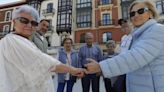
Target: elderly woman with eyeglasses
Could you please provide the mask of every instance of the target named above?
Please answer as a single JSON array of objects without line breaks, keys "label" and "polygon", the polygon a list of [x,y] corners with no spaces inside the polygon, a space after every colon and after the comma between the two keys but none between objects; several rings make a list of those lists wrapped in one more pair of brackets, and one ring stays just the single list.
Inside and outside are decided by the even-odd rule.
[{"label": "elderly woman with eyeglasses", "polygon": [[52,57],[47,55],[43,53],[30,41],[28,39],[32,34],[32,33],[36,28],[38,24],[39,20],[39,16],[37,11],[33,8],[29,6],[25,5],[26,6],[22,6],[18,9],[13,12],[13,23],[15,31],[7,35],[2,39],[0,41],[0,92],[54,92],[54,87],[52,79],[51,72],[64,73],[70,72],[72,75],[81,76],[83,75],[83,70],[79,68],[76,68],[62,64],[57,60]]},{"label": "elderly woman with eyeglasses", "polygon": [[130,7],[130,19],[134,26],[134,30],[132,34],[132,38],[133,40],[131,44],[130,50],[128,50],[112,58],[101,61],[98,65],[94,60],[90,59],[87,60],[93,61],[92,62],[86,65],[87,69],[87,73],[91,73],[100,72],[106,77],[111,78],[109,77],[117,76],[123,74],[127,74],[126,77],[126,86],[127,92],[164,92],[164,25],[159,24],[155,19],[157,18],[157,14],[155,8],[151,2],[149,1],[141,1],[137,0],[132,3]]}]

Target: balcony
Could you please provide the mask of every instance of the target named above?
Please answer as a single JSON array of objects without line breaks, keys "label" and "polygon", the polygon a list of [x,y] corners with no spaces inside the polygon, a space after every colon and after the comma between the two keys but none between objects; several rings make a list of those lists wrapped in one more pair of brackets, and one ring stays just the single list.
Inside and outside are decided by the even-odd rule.
[{"label": "balcony", "polygon": [[42,10],[43,17],[44,16],[51,16],[55,14],[55,9],[51,8],[52,9],[46,9]]},{"label": "balcony", "polygon": [[68,23],[66,24],[57,24],[57,30],[56,30],[58,34],[62,34],[64,32],[72,34],[71,33],[71,28],[72,30],[71,25],[72,24]]},{"label": "balcony", "polygon": [[83,2],[81,3],[77,3],[76,5],[76,9],[83,9],[84,8],[85,9],[92,8],[92,2]]},{"label": "balcony", "polygon": [[107,26],[114,25],[115,24],[113,19],[108,19],[104,20],[100,20],[99,22],[99,26]]},{"label": "balcony", "polygon": [[69,11],[67,10],[72,10],[72,6],[70,5],[65,5],[67,6],[62,6],[58,7],[58,12]]}]

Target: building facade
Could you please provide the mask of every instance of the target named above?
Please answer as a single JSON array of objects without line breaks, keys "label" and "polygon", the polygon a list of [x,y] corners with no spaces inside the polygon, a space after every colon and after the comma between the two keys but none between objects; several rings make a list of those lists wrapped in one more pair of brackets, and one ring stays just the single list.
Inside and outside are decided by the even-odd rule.
[{"label": "building facade", "polygon": [[75,15],[74,22],[75,40],[76,43],[84,43],[85,39],[84,40],[84,36],[86,32],[90,32],[94,34],[94,42],[101,44],[105,43],[108,40],[112,39],[116,41],[120,41],[121,37],[123,34],[120,29],[120,27],[117,22],[119,18],[119,6],[118,0],[77,0],[74,2],[75,8],[76,13],[73,14]]},{"label": "building facade", "polygon": [[0,38],[4,37],[4,36],[13,30],[13,26],[12,22],[11,18],[12,20],[12,13],[17,7],[26,3],[25,1],[22,1],[18,2],[10,4],[0,5]]},{"label": "building facade", "polygon": [[50,47],[51,46],[59,46],[60,44],[60,38],[56,31],[57,19],[58,5],[58,0],[46,0],[42,2],[41,7],[40,18],[43,19],[48,19],[50,24],[48,31],[46,34],[46,37],[48,41]]},{"label": "building facade", "polygon": [[72,6],[73,7],[72,3],[73,5],[73,0],[60,0],[58,1],[58,5],[57,20],[56,31],[58,34],[60,38],[60,42],[62,46],[62,41],[65,37],[69,36],[73,39],[74,39],[73,36],[74,38],[73,34],[74,34],[72,30],[73,30],[72,25],[72,21],[73,21],[72,19],[73,15],[72,8],[73,10]]},{"label": "building facade", "polygon": [[160,16],[158,20],[160,23],[164,24],[164,0],[154,0],[154,3],[157,9]]},{"label": "building facade", "polygon": [[43,0],[41,7],[41,11],[40,15],[41,19],[48,19],[50,23],[50,27],[47,33],[46,34],[47,39],[49,43],[49,46],[60,46],[62,45],[62,41],[65,37],[69,36],[73,39],[74,35],[73,37],[72,26],[72,0],[45,0],[44,2]]},{"label": "building facade", "polygon": [[0,6],[0,38],[4,37],[6,34],[10,33],[13,29],[12,16],[12,12],[18,8],[19,6],[28,4],[32,6],[38,10],[39,12],[40,10],[40,6],[42,5],[40,5],[43,0],[23,0],[21,1],[15,2],[7,4],[1,5]]}]

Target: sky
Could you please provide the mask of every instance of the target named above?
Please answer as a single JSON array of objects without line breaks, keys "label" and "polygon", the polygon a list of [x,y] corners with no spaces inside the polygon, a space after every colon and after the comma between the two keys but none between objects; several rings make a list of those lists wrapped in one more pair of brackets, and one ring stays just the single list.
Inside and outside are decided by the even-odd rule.
[{"label": "sky", "polygon": [[1,5],[14,2],[18,1],[22,1],[20,0],[0,0],[0,5]]}]

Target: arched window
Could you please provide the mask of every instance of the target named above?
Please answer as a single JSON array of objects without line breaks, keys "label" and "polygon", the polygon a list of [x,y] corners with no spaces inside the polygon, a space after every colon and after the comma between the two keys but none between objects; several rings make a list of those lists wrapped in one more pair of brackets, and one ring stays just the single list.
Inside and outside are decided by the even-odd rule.
[{"label": "arched window", "polygon": [[110,32],[107,32],[103,33],[103,43],[106,43],[107,41],[112,39],[112,33]]},{"label": "arched window", "polygon": [[80,43],[85,43],[85,33],[82,33],[80,36]]},{"label": "arched window", "polygon": [[5,21],[10,21],[11,17],[11,11],[6,11],[5,16]]},{"label": "arched window", "polygon": [[47,6],[47,13],[52,13],[53,11],[52,12],[53,8],[53,3],[48,3]]},{"label": "arched window", "polygon": [[5,35],[9,33],[10,31],[10,26],[8,25],[4,25],[3,28],[3,35]]}]

